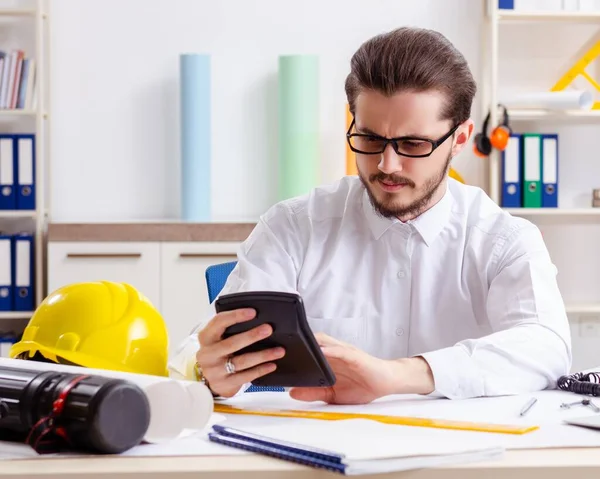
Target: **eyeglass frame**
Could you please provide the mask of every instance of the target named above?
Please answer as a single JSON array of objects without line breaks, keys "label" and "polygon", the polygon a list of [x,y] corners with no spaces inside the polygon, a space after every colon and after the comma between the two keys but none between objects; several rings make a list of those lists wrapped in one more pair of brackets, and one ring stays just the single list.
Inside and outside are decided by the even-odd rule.
[{"label": "eyeglass frame", "polygon": [[[449,138],[451,137],[461,124],[459,123],[450,129],[450,131],[438,139],[434,140],[413,136],[404,136],[392,138],[387,138],[376,135],[357,133],[350,133],[355,124],[355,120],[354,117],[346,134],[347,142],[351,150],[356,153],[368,155],[382,154],[386,149],[388,144],[392,144],[393,149],[397,155],[412,158],[421,158],[428,157]],[[397,144],[399,140],[411,140],[424,141],[428,142],[432,145],[432,149],[429,153],[421,155],[410,155],[399,152]],[[385,143],[382,150],[377,152],[365,152],[354,148],[351,143],[351,137],[366,137],[384,141]]]}]

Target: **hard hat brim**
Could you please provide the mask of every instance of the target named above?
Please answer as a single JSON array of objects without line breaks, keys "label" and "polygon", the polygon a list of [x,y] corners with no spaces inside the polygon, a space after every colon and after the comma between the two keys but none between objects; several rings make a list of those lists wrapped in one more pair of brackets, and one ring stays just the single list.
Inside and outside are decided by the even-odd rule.
[{"label": "hard hat brim", "polygon": [[[51,348],[42,345],[34,341],[21,341],[14,344],[11,348],[9,353],[9,357],[14,359],[26,353],[31,357],[37,352],[43,355],[45,358],[58,364],[67,362],[73,365],[92,369],[109,370],[134,374],[140,374],[139,372],[133,371],[123,367],[123,365],[104,360],[101,358],[89,356],[76,351],[68,351]],[[165,370],[163,376],[169,376],[168,370]]]}]

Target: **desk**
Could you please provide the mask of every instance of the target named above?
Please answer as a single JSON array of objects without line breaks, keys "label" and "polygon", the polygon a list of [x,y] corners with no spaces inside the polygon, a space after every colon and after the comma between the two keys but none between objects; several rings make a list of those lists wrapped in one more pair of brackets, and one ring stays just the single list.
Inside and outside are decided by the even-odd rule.
[{"label": "desk", "polygon": [[[171,479],[272,479],[276,478],[297,479],[332,478],[341,476],[336,474],[258,455],[241,456],[167,457],[154,458],[140,457],[121,457],[54,459],[43,459],[2,461],[0,471],[0,479],[65,479],[77,477],[122,479],[154,479],[167,477]],[[503,460],[495,462],[484,462],[379,475],[358,477],[418,479],[535,479],[598,479],[600,475],[600,448],[578,448],[574,449],[547,449],[507,451]]]}]

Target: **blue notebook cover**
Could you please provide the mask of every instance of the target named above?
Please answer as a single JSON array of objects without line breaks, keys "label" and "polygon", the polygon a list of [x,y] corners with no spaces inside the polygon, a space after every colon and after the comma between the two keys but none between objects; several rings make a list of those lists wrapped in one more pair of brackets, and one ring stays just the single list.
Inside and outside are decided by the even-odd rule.
[{"label": "blue notebook cover", "polygon": [[347,466],[342,462],[343,456],[336,453],[275,440],[250,433],[218,425],[213,425],[213,431],[208,434],[210,440],[217,443],[242,449],[314,467],[326,469],[336,472],[344,473]]}]

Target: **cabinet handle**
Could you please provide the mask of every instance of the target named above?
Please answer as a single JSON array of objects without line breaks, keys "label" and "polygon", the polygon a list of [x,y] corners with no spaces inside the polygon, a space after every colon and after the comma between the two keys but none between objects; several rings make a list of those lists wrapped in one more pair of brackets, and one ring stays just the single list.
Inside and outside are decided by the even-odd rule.
[{"label": "cabinet handle", "polygon": [[67,256],[69,258],[126,258],[139,258],[142,256],[141,253],[68,253]]},{"label": "cabinet handle", "polygon": [[180,253],[179,256],[181,258],[193,258],[214,257],[234,257],[237,255],[230,253]]}]

